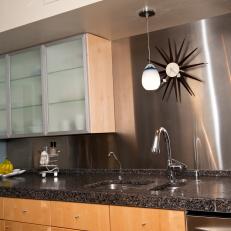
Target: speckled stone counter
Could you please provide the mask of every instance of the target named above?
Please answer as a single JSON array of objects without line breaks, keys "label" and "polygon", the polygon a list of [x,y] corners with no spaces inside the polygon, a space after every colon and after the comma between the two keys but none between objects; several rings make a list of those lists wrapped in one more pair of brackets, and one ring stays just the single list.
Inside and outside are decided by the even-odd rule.
[{"label": "speckled stone counter", "polygon": [[[182,177],[187,180],[187,184],[173,190],[154,191],[143,187],[136,189],[125,190],[121,189],[120,190],[100,189],[94,186],[94,184],[99,184],[103,182],[116,182],[118,179],[118,171],[89,171],[64,172],[60,174],[58,178],[54,178],[50,176],[43,180],[38,173],[26,173],[21,176],[0,180],[0,197],[7,197],[31,199],[63,201],[74,202],[103,204],[129,206],[137,207],[158,208],[181,210],[208,211],[213,212],[231,212],[231,181],[230,172],[214,173],[210,172],[206,177],[205,171],[201,172],[199,181],[196,181],[193,172],[189,171]],[[165,171],[146,171],[134,170],[132,171],[123,171],[123,183],[134,182],[149,184],[156,186],[167,182]]]}]

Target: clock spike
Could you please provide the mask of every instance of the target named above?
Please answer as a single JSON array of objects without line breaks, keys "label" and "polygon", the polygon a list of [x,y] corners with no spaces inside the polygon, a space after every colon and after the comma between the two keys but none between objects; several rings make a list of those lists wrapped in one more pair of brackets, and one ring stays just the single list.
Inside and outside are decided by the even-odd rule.
[{"label": "clock spike", "polygon": [[198,81],[203,82],[202,80],[185,72],[180,71],[180,74],[183,76],[193,79]]},{"label": "clock spike", "polygon": [[182,50],[183,47],[185,42],[186,38],[184,38],[181,45],[179,50],[177,54],[176,61],[175,59],[176,63],[178,63]]},{"label": "clock spike", "polygon": [[173,62],[173,57],[171,43],[169,37],[168,39],[169,52],[170,56],[170,62]]},{"label": "clock spike", "polygon": [[160,48],[160,49],[163,53],[168,59],[169,61],[169,56],[168,55],[163,48]]},{"label": "clock spike", "polygon": [[177,53],[177,45],[175,39],[174,42],[174,51],[175,59],[176,61]]},{"label": "clock spike", "polygon": [[171,86],[168,92],[167,101],[169,100],[171,94],[174,84],[174,78],[171,82]]},{"label": "clock spike", "polygon": [[163,71],[159,71],[159,73],[160,75],[165,74],[166,76],[166,70],[161,70]]},{"label": "clock spike", "polygon": [[177,81],[178,87],[179,99],[180,103],[181,101],[181,84],[179,83],[182,83],[178,80]]},{"label": "clock spike", "polygon": [[158,90],[162,89],[162,88],[167,85],[165,83],[167,82],[163,82],[163,79],[167,77],[167,75],[166,75],[162,77],[161,78],[161,84]]},{"label": "clock spike", "polygon": [[155,47],[162,57],[166,63],[166,64],[169,63],[169,60],[161,50],[157,47]]},{"label": "clock spike", "polygon": [[153,60],[150,60],[150,62],[164,68],[166,68],[166,65]]},{"label": "clock spike", "polygon": [[201,63],[194,64],[182,66],[181,69],[184,70],[188,69],[199,66],[208,64],[203,62]]},{"label": "clock spike", "polygon": [[189,93],[191,96],[195,96],[194,92],[192,90],[188,84],[185,80],[184,78],[180,78],[180,80],[183,85]]},{"label": "clock spike", "polygon": [[164,91],[164,93],[162,97],[162,100],[164,100],[165,96],[171,81],[173,80],[171,79],[169,79],[167,83],[166,87]]},{"label": "clock spike", "polygon": [[178,101],[178,97],[177,86],[176,81],[177,81],[175,77],[173,81],[174,84],[174,88],[176,100]]},{"label": "clock spike", "polygon": [[187,55],[179,62],[179,66],[181,66],[193,53],[199,48],[196,48],[193,50]]}]

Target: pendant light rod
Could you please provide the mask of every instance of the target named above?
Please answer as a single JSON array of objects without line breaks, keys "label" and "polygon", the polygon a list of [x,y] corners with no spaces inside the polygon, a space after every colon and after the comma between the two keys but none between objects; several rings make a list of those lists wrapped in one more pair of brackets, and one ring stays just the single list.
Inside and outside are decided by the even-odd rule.
[{"label": "pendant light rod", "polygon": [[146,17],[146,29],[147,35],[148,49],[148,62],[150,63],[151,56],[150,41],[149,26],[149,19],[150,18]]},{"label": "pendant light rod", "polygon": [[155,15],[155,11],[152,9],[148,8],[148,6],[146,6],[139,12],[139,16],[144,18],[145,16],[146,20],[146,32],[147,36],[148,48],[148,63],[150,64],[151,55],[150,42],[149,24],[149,18]]}]

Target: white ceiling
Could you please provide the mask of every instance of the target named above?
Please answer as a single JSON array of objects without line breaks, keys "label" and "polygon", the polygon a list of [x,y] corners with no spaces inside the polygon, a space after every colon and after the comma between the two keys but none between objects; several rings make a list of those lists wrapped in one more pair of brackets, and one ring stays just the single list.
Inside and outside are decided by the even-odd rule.
[{"label": "white ceiling", "polygon": [[102,0],[18,0],[0,0],[0,32],[1,32],[21,26],[47,18],[53,16],[66,12],[86,6],[98,2]]},{"label": "white ceiling", "polygon": [[225,14],[231,12],[231,0],[148,0],[105,0],[100,2],[61,14],[42,20],[17,28],[1,33],[0,34],[0,53],[6,52],[19,49],[41,43],[84,32],[89,32],[113,40],[134,35],[145,33],[145,20],[139,17],[138,16],[138,12],[144,5],[148,5],[156,10],[156,16],[150,19],[150,27],[152,31],[183,24],[204,18]]}]

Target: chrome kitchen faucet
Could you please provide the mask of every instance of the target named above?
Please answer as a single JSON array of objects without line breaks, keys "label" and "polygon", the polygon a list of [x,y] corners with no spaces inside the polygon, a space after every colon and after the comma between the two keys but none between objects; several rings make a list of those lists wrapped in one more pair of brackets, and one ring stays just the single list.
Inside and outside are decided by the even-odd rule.
[{"label": "chrome kitchen faucet", "polygon": [[170,143],[170,139],[169,135],[167,131],[164,127],[160,127],[155,133],[154,140],[151,150],[153,154],[154,153],[160,154],[160,144],[161,134],[163,133],[165,144],[166,142],[167,150],[167,170],[169,179],[171,183],[175,183],[176,181],[176,171],[183,171],[181,170],[188,168],[186,167],[188,166],[183,163],[172,158],[171,147]]},{"label": "chrome kitchen faucet", "polygon": [[115,159],[119,166],[119,177],[118,177],[121,182],[122,178],[122,165],[116,154],[113,152],[109,152],[108,155],[109,158],[112,157]]}]

